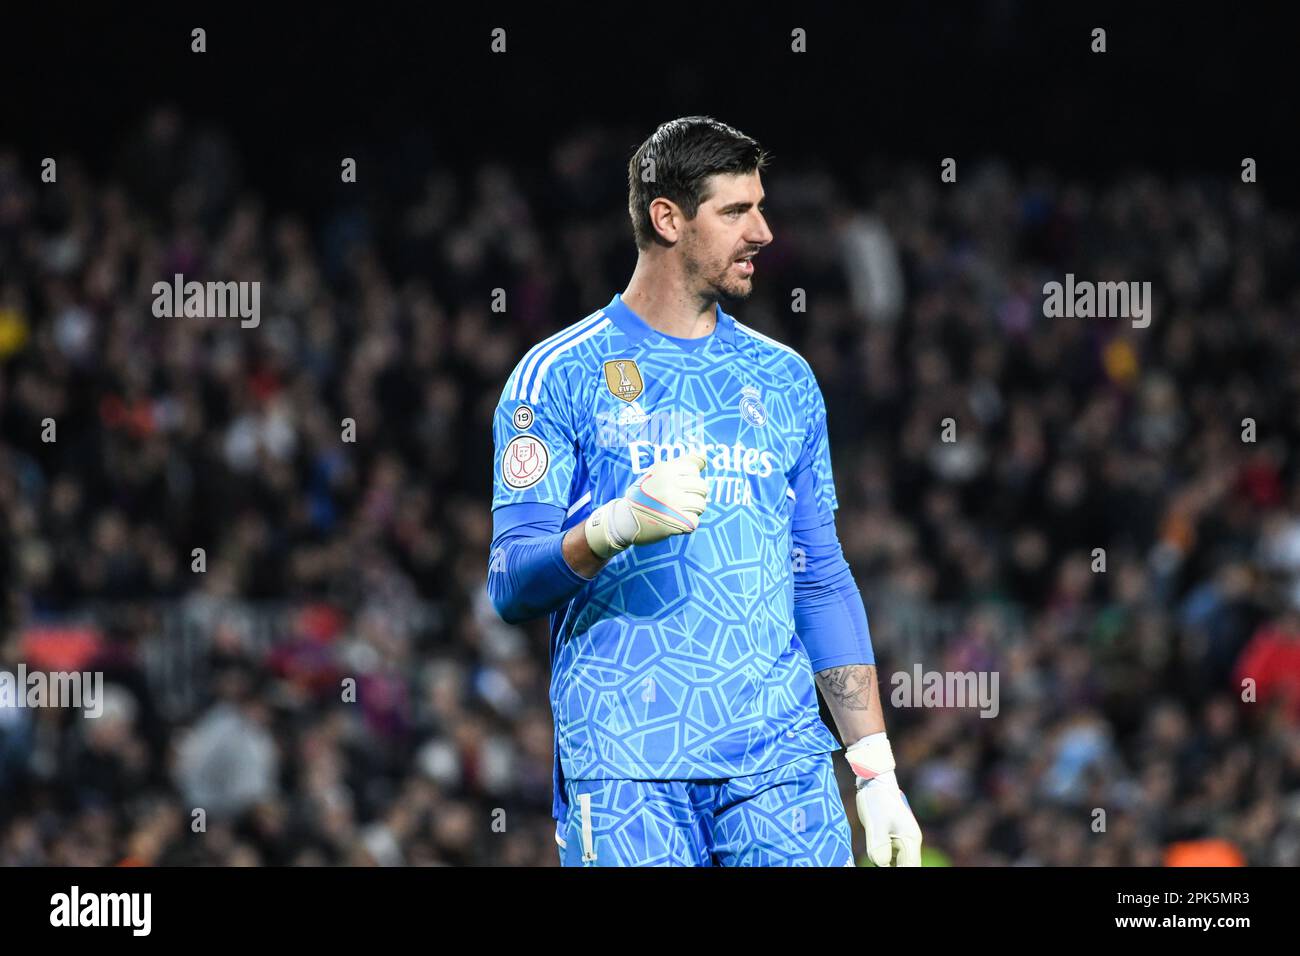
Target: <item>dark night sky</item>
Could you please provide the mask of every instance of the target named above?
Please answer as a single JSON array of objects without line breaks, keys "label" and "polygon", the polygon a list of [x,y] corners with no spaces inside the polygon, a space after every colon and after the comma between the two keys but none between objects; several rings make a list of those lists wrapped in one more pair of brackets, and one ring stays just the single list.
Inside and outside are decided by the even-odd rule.
[{"label": "dark night sky", "polygon": [[[1088,177],[1139,166],[1158,172],[1237,170],[1242,156],[1255,155],[1271,197],[1294,199],[1296,96],[1300,67],[1287,8],[1151,3],[1078,4],[993,2],[942,7],[932,4],[633,5],[471,5],[465,14],[438,3],[281,7],[226,5],[210,13],[102,4],[5,11],[0,55],[0,142],[34,155],[76,150],[93,164],[155,103],[174,102],[194,118],[219,122],[254,159],[248,176],[271,192],[304,188],[291,156],[323,144],[347,154],[399,150],[416,133],[447,162],[469,165],[493,156],[520,157],[578,124],[626,123],[643,134],[671,116],[706,112],[749,131],[784,158],[812,155],[851,165],[863,158],[1004,157]],[[508,54],[489,53],[489,30],[498,24],[508,30]],[[189,29],[207,28],[209,53],[189,53]],[[1107,27],[1109,53],[1089,53],[1090,29]],[[810,53],[790,53],[789,30],[807,28]]]}]

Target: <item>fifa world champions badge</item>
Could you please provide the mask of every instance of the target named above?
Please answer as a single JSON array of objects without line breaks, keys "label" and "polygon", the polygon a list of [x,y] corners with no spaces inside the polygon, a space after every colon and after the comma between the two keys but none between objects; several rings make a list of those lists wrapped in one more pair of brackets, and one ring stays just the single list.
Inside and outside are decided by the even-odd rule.
[{"label": "fifa world champions badge", "polygon": [[748,422],[757,427],[765,426],[767,420],[767,413],[760,397],[759,390],[752,386],[744,386],[741,390],[741,398],[739,408],[741,416]]},{"label": "fifa world champions badge", "polygon": [[502,475],[505,482],[510,488],[518,490],[535,485],[546,473],[549,466],[549,451],[544,442],[532,435],[520,435],[510,441],[504,451],[502,463]]},{"label": "fifa world champions badge", "polygon": [[618,359],[604,362],[604,370],[606,383],[609,390],[614,396],[630,404],[637,399],[643,391],[644,383],[639,369],[635,361],[630,359]]}]

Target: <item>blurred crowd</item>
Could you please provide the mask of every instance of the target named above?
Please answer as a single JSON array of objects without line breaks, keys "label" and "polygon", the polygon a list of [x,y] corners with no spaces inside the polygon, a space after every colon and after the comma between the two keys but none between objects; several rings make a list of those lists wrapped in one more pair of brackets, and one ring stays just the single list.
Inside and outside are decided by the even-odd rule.
[{"label": "blurred crowd", "polygon": [[[573,130],[538,161],[432,162],[412,173],[329,188],[311,209],[284,208],[226,134],[159,109],[105,158],[58,157],[57,182],[40,182],[40,157],[0,147],[0,666],[103,671],[104,716],[0,705],[0,865],[555,865],[546,622],[506,626],[486,598],[494,408],[509,370],[531,343],[595,310],[623,288],[636,258],[626,211],[625,161],[647,130]],[[1127,171],[1093,183],[992,163],[960,168],[957,183],[941,183],[937,168],[865,162],[848,170],[779,159],[763,176],[775,242],[761,255],[754,297],[727,310],[806,355],[826,395],[844,548],[866,599],[900,779],[922,824],[929,865],[1151,865],[1211,862],[1300,865],[1300,350],[1297,218],[1269,206],[1262,188],[1225,178],[1169,180]],[[1121,318],[1044,318],[1042,285],[1070,274],[1095,281],[1151,281],[1156,298],[1149,328]],[[154,317],[152,285],[178,274],[189,280],[260,281],[262,319]],[[998,673],[998,716],[967,708],[891,706],[892,674],[923,670]],[[338,177],[338,158],[320,154],[320,180]]]}]

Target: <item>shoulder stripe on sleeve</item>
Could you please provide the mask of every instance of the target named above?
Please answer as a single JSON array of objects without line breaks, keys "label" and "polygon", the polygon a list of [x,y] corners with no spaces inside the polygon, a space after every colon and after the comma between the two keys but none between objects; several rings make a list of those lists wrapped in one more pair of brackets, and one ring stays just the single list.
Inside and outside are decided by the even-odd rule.
[{"label": "shoulder stripe on sleeve", "polygon": [[584,506],[590,502],[592,498],[592,492],[589,490],[568,508],[566,514],[566,518],[570,517]]},{"label": "shoulder stripe on sleeve", "polygon": [[535,371],[538,365],[548,352],[565,341],[580,334],[600,321],[604,312],[598,312],[573,326],[566,328],[544,340],[529,351],[521,362],[510,391],[510,400],[520,400],[527,392],[527,385],[529,378]]},{"label": "shoulder stripe on sleeve", "polygon": [[607,327],[611,325],[611,320],[605,316],[601,321],[575,338],[570,339],[553,349],[539,368],[533,380],[530,401],[534,403],[538,402],[544,377],[548,369],[561,354],[573,348],[597,334]]},{"label": "shoulder stripe on sleeve", "polygon": [[789,353],[802,358],[795,349],[747,326],[738,321],[734,322],[735,327],[752,336],[758,339],[781,349]]}]

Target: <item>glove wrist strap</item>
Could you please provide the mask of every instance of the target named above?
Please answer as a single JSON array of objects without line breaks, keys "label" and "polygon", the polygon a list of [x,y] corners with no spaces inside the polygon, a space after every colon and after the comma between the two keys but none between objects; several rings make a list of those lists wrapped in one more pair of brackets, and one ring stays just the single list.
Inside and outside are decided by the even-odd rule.
[{"label": "glove wrist strap", "polygon": [[619,513],[618,505],[626,503],[620,498],[600,506],[592,513],[584,524],[584,531],[587,541],[593,552],[598,557],[606,560],[629,547],[636,532],[636,519],[629,509],[625,507],[626,515]]},{"label": "glove wrist strap", "polygon": [[846,749],[845,756],[857,777],[862,780],[869,780],[895,770],[895,761],[886,733],[882,731],[864,737]]}]

